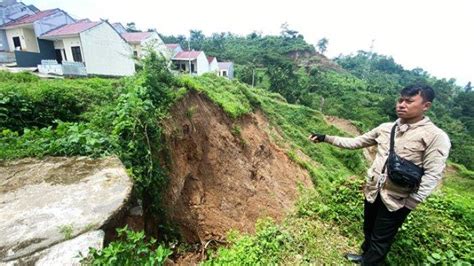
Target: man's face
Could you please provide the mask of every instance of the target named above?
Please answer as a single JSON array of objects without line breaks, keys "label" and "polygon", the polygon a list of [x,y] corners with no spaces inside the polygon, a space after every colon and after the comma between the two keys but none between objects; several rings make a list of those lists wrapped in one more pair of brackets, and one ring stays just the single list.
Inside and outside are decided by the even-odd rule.
[{"label": "man's face", "polygon": [[396,111],[399,118],[406,119],[410,119],[418,117],[423,116],[424,112],[428,110],[431,106],[431,102],[425,102],[421,96],[419,94],[410,97],[408,96],[400,96],[397,102],[396,107]]}]

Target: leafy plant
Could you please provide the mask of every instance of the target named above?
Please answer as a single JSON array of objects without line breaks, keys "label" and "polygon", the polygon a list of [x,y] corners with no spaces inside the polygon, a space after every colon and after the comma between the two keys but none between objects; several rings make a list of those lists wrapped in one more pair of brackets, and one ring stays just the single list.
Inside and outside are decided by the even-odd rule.
[{"label": "leafy plant", "polygon": [[157,265],[163,265],[168,257],[172,254],[171,250],[162,245],[157,245],[156,239],[151,238],[148,242],[143,231],[139,232],[135,232],[126,227],[122,228],[117,229],[118,236],[122,239],[111,242],[107,247],[100,250],[90,247],[88,256],[82,258],[81,263],[85,265],[122,265],[126,266],[131,265],[144,265],[148,266]]}]

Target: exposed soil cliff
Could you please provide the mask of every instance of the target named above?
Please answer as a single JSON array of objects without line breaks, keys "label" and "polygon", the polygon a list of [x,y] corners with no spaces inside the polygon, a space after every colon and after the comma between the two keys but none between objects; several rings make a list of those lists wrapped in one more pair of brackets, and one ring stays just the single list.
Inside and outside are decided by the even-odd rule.
[{"label": "exposed soil cliff", "polygon": [[171,118],[165,123],[166,139],[171,158],[170,182],[164,200],[171,220],[177,225],[187,242],[203,242],[213,239],[222,239],[231,228],[246,232],[253,232],[256,220],[262,217],[271,217],[278,220],[291,210],[298,195],[298,184],[309,187],[311,183],[308,173],[292,162],[280,148],[272,143],[268,135],[269,125],[264,115],[258,111],[235,120],[230,119],[221,109],[210,101],[207,97],[196,92],[191,92],[173,107]]}]

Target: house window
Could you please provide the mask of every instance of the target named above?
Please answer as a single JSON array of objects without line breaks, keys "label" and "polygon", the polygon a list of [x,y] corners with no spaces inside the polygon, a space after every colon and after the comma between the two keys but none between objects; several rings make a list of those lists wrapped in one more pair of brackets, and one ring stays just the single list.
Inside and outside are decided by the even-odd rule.
[{"label": "house window", "polygon": [[191,65],[191,72],[194,73],[195,73],[195,65],[193,62]]},{"label": "house window", "polygon": [[20,37],[13,37],[13,42],[15,50],[17,50],[18,47],[20,51],[22,49],[21,44]]},{"label": "house window", "polygon": [[184,71],[186,70],[186,65],[185,64],[181,64],[181,70]]},{"label": "house window", "polygon": [[81,52],[81,50],[79,46],[74,46],[76,47],[71,47],[72,54],[73,56],[73,60],[76,62],[83,62]]},{"label": "house window", "polygon": [[59,64],[61,64],[63,60],[62,53],[61,49],[55,49],[56,59]]},{"label": "house window", "polygon": [[222,76],[227,77],[227,71],[223,70],[225,71],[222,71]]},{"label": "house window", "polygon": [[134,57],[138,57],[138,53],[136,50],[134,51],[133,52]]}]

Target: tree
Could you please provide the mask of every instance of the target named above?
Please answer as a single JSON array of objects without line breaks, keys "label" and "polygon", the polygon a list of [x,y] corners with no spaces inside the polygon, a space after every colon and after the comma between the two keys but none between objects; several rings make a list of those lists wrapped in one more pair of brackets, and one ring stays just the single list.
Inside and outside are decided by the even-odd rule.
[{"label": "tree", "polygon": [[196,50],[203,50],[204,42],[206,38],[206,37],[202,32],[201,30],[191,30],[190,33],[190,43],[191,49]]},{"label": "tree", "polygon": [[135,22],[128,22],[126,25],[126,31],[129,32],[139,32],[139,30],[137,30]]},{"label": "tree", "polygon": [[298,31],[290,29],[289,28],[289,24],[286,22],[280,26],[281,30],[281,36],[285,38],[296,38],[298,35]]},{"label": "tree", "polygon": [[327,38],[323,38],[319,40],[317,44],[318,49],[321,54],[324,54],[327,48],[328,43],[328,39]]}]

